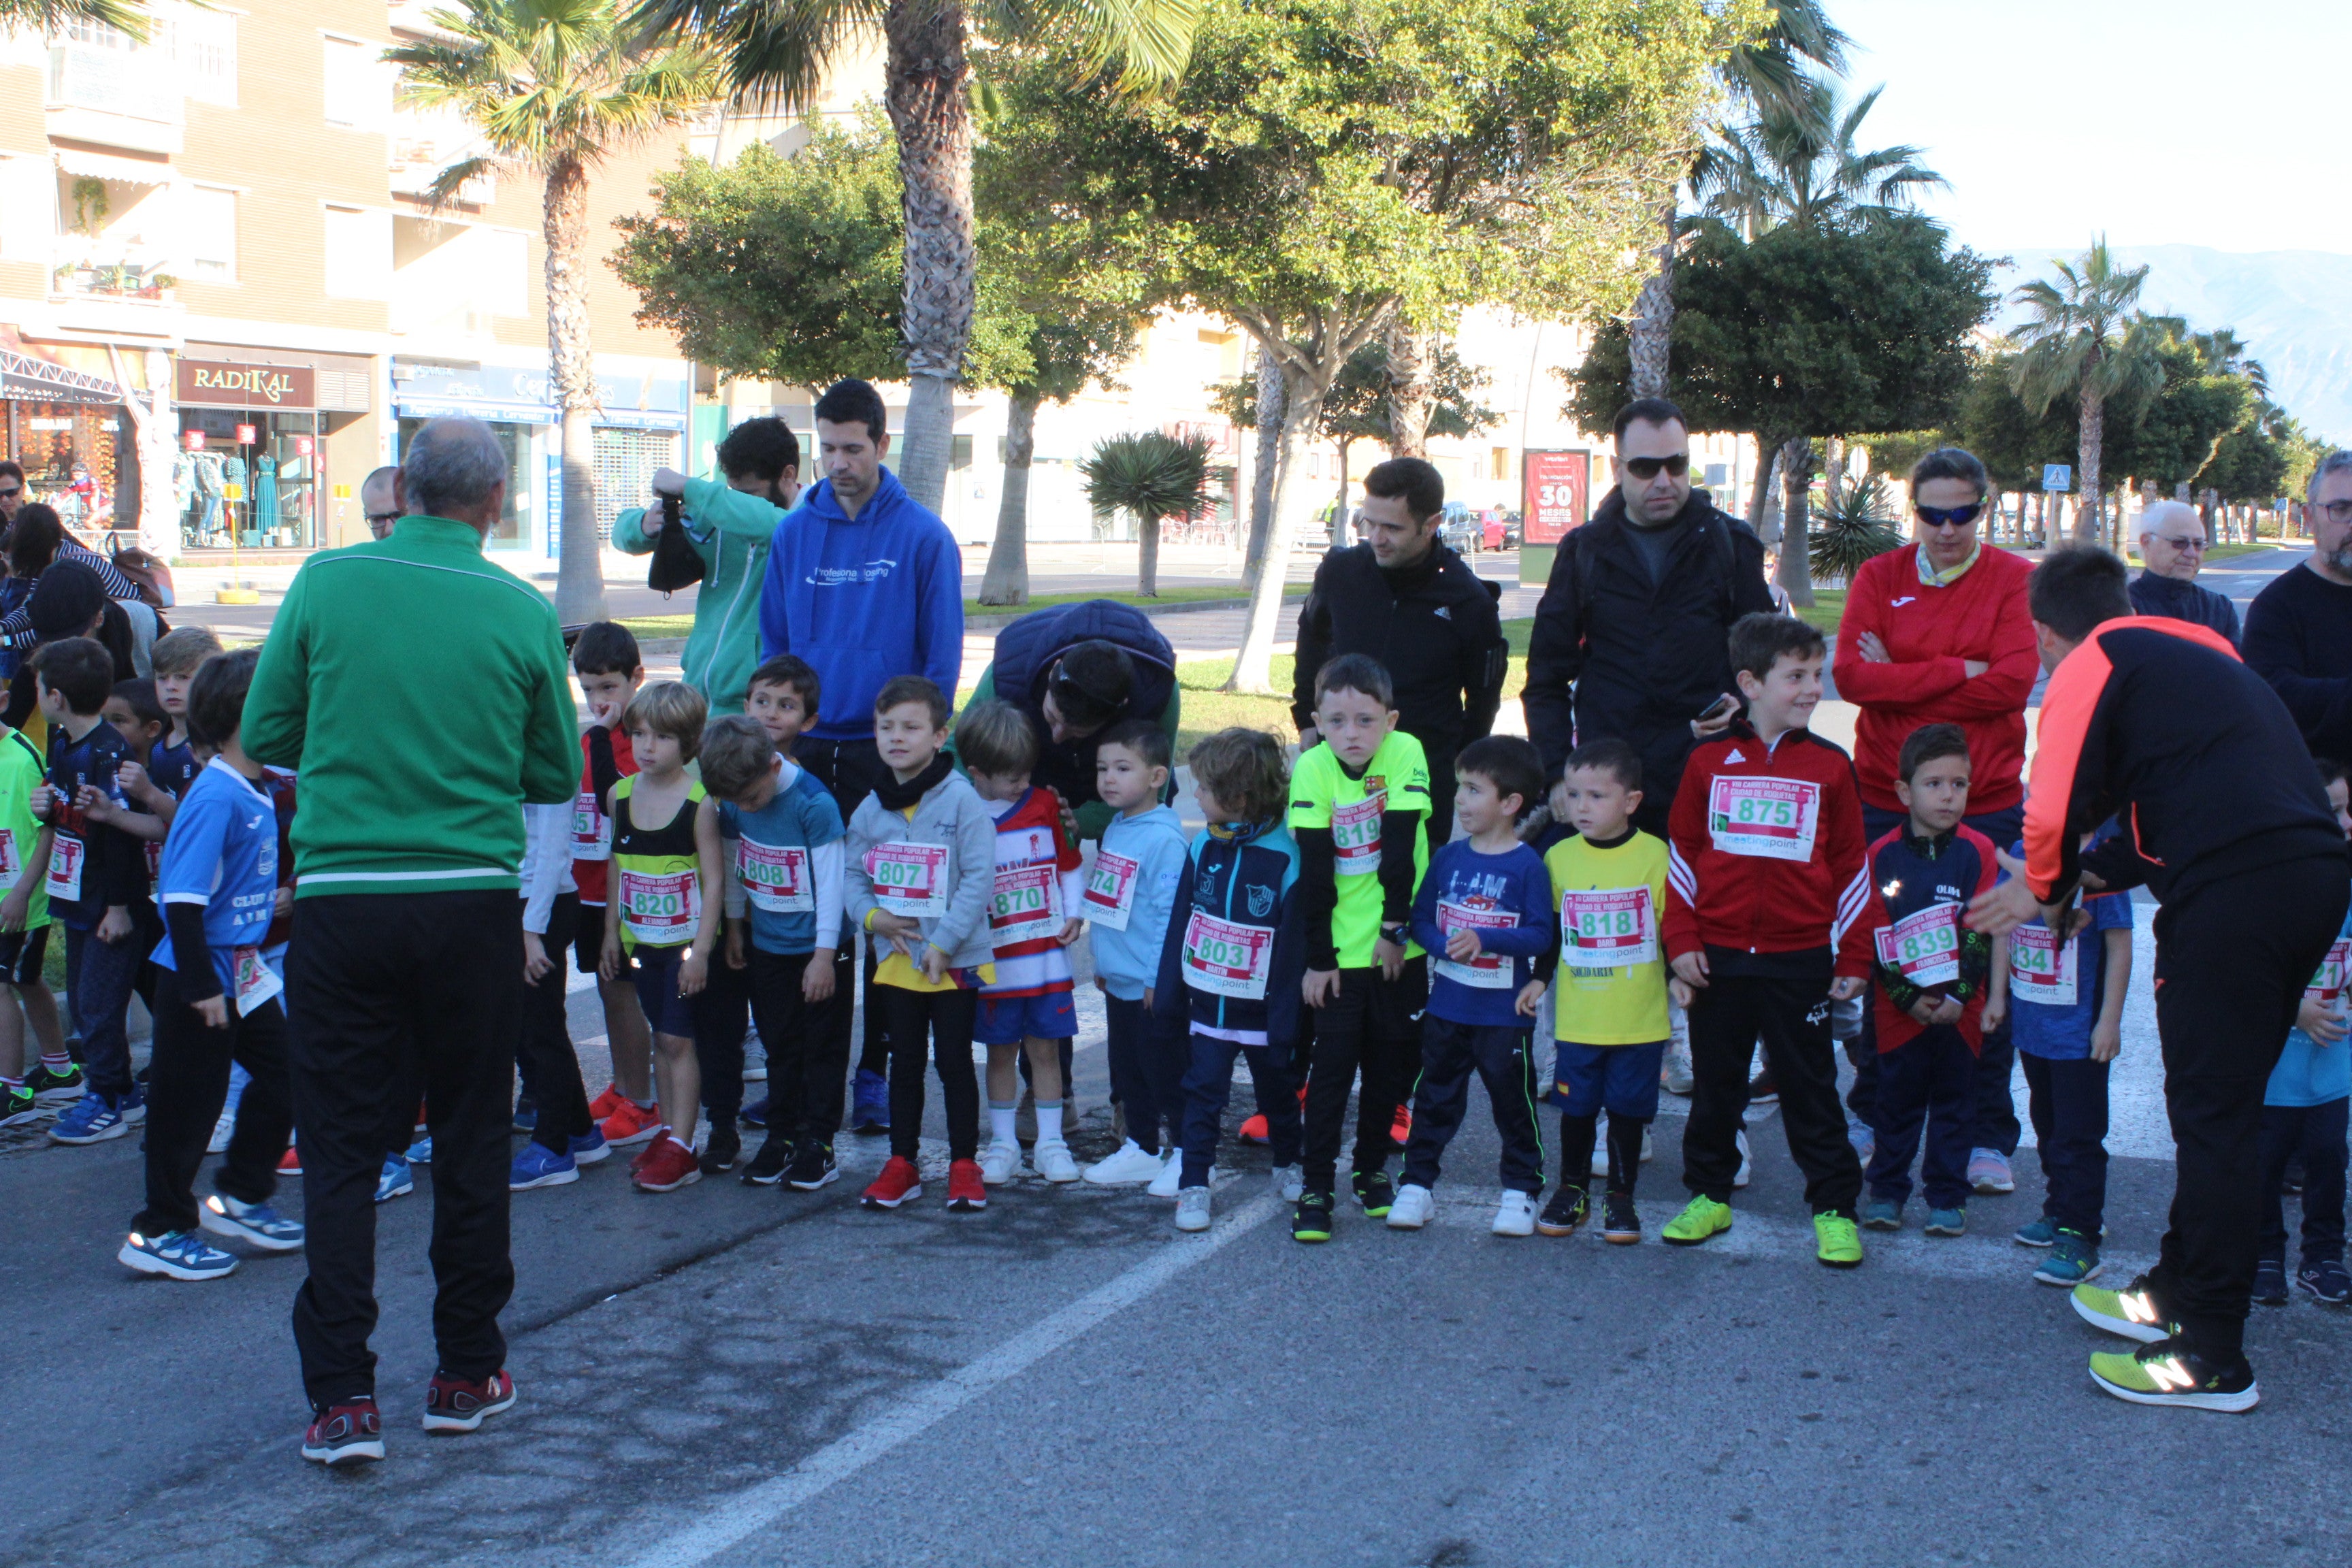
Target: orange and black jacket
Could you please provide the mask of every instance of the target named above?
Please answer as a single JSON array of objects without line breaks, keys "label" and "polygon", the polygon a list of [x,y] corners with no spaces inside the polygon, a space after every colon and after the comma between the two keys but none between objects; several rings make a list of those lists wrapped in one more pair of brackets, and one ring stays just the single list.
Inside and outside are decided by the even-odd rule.
[{"label": "orange and black jacket", "polygon": [[2024,830],[2028,883],[2043,904],[2057,904],[2071,896],[2084,867],[2076,850],[2082,835],[2116,815],[2123,831],[2089,855],[2090,868],[2111,890],[2146,883],[2167,904],[2223,877],[2310,855],[2344,859],[2347,847],[2295,721],[2268,684],[2243,665],[2226,638],[2211,629],[2168,617],[2130,616],[2102,624],[2058,666],[2045,690]]}]

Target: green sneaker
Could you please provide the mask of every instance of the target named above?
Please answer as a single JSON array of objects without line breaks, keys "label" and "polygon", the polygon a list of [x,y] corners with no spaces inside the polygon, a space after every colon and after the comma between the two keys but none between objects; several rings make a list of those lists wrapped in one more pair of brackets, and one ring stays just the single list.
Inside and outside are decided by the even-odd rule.
[{"label": "green sneaker", "polygon": [[36,1121],[49,1112],[39,1104],[37,1095],[29,1087],[0,1085],[0,1128]]},{"label": "green sneaker", "polygon": [[1391,1181],[1385,1172],[1356,1172],[1352,1178],[1353,1190],[1366,1215],[1376,1218],[1387,1216],[1394,1203],[1395,1189]]},{"label": "green sneaker", "polygon": [[2234,1368],[2223,1369],[2205,1360],[2180,1339],[2168,1338],[2126,1352],[2097,1352],[2090,1357],[2089,1371],[2096,1386],[2114,1396],[2133,1403],[2237,1413],[2252,1409],[2259,1402],[2259,1389],[2250,1366],[2242,1359]]},{"label": "green sneaker", "polygon": [[1695,1194],[1683,1211],[1661,1230],[1661,1238],[1668,1244],[1679,1246],[1696,1246],[1731,1228],[1733,1215],[1729,1206],[1702,1194]]},{"label": "green sneaker", "polygon": [[1859,1266],[1864,1260],[1859,1228],[1854,1220],[1834,1212],[1824,1212],[1814,1216],[1817,1242],[1817,1258],[1823,1265],[1835,1268],[1852,1268]]},{"label": "green sneaker", "polygon": [[2069,1297],[2076,1314],[2094,1326],[2120,1336],[2150,1343],[2168,1338],[2178,1327],[2162,1312],[2148,1286],[2146,1274],[2134,1279],[2122,1291],[2113,1291],[2086,1283],[2075,1285]]},{"label": "green sneaker", "polygon": [[1328,1241],[1332,1233],[1333,1195],[1328,1192],[1308,1191],[1302,1194],[1295,1206],[1292,1228],[1294,1240],[1303,1243],[1319,1243]]}]

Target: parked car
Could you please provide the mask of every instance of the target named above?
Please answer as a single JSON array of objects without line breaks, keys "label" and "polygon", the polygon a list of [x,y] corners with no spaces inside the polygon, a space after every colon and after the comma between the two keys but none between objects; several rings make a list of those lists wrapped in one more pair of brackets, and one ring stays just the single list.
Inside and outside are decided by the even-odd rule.
[{"label": "parked car", "polygon": [[1483,547],[1484,528],[1477,516],[1463,502],[1446,502],[1442,512],[1440,537],[1443,542],[1459,553],[1473,553]]}]

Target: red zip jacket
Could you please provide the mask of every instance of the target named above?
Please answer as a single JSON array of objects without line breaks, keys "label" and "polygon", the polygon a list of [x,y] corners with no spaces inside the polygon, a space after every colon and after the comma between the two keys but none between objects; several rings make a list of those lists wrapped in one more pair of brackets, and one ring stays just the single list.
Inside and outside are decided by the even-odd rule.
[{"label": "red zip jacket", "polygon": [[[1955,721],[1965,731],[1972,764],[1969,806],[1972,815],[2005,810],[2021,800],[2026,705],[2040,669],[2027,600],[2028,561],[1987,544],[1975,565],[1950,585],[1939,588],[1920,584],[1916,543],[1872,557],[1855,574],[1841,622],[1832,672],[1838,698],[1859,705],[1854,761],[1864,800],[1883,810],[1903,811],[1894,788],[1900,745],[1914,730],[1929,722]],[[1864,660],[1858,647],[1864,633],[1876,633],[1893,663]],[[1969,679],[1963,665],[1973,658],[1989,664],[1986,673]]]},{"label": "red zip jacket", "polygon": [[1663,928],[1669,958],[1710,947],[1759,955],[1833,950],[1833,975],[1866,977],[1873,959],[1870,933],[1861,918],[1870,898],[1864,827],[1852,762],[1842,749],[1805,730],[1789,731],[1768,747],[1743,721],[1725,735],[1694,749],[1671,811],[1668,896]]},{"label": "red zip jacket", "polygon": [[[1934,988],[1964,1003],[1964,1013],[1956,1026],[1972,1052],[1981,1056],[1983,1011],[1990,965],[1990,946],[1982,935],[1967,931],[1958,919],[1968,904],[1995,885],[1999,876],[1994,847],[1989,838],[1962,823],[1938,841],[1916,838],[1907,821],[1868,846],[1870,892],[1861,927],[1870,934],[1874,955],[1877,932],[1938,905],[1950,907],[1959,972],[1957,979],[1937,984]],[[1926,1030],[1907,1008],[1922,990],[1882,961],[1874,978],[1877,1050],[1890,1053]]]}]

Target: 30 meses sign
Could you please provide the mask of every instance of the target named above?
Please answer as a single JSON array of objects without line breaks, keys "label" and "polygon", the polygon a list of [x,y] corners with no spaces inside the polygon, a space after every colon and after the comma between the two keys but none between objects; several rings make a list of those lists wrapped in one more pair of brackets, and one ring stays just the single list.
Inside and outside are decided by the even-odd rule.
[{"label": "30 meses sign", "polygon": [[1523,453],[1523,542],[1534,545],[1554,544],[1586,521],[1591,471],[1591,453],[1583,450],[1528,450]]},{"label": "30 meses sign", "polygon": [[176,399],[177,403],[248,408],[310,408],[316,405],[315,370],[307,366],[270,365],[181,359],[176,365]]}]

